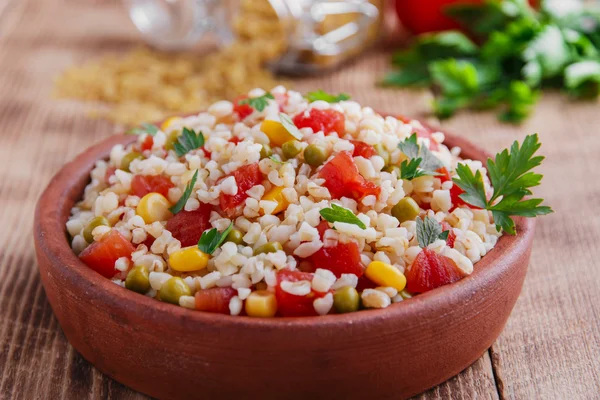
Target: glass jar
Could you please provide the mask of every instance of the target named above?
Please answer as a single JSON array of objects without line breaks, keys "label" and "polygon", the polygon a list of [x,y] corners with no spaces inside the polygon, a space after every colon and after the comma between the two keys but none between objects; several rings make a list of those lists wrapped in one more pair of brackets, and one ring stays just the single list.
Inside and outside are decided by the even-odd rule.
[{"label": "glass jar", "polygon": [[244,40],[256,43],[272,53],[268,65],[278,72],[297,74],[311,73],[335,66],[360,52],[376,39],[381,27],[381,12],[384,0],[352,0],[344,1],[322,0],[252,0],[230,1],[208,0],[124,0],[131,19],[149,44],[162,50],[179,50],[188,49],[203,41],[210,40],[221,46],[227,46],[235,40]]}]

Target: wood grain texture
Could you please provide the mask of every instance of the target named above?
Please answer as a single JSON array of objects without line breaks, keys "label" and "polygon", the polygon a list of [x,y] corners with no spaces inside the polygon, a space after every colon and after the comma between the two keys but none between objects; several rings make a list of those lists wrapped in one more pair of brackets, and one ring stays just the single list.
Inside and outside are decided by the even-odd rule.
[{"label": "wood grain texture", "polygon": [[[109,122],[86,119],[86,108],[78,103],[51,100],[52,78],[68,65],[108,52],[121,52],[139,44],[119,1],[101,2],[90,0],[1,0],[0,5],[0,182],[0,328],[0,399],[87,399],[108,398],[141,399],[146,398],[104,376],[79,356],[66,342],[42,290],[32,244],[33,209],[40,192],[60,166],[86,147],[116,130]],[[598,103],[571,103],[556,94],[549,93],[544,96],[533,117],[521,127],[499,125],[492,114],[463,113],[443,125],[491,151],[499,149],[531,132],[540,132],[543,143],[542,151],[548,158],[542,169],[545,174],[544,184],[536,191],[554,207],[556,214],[539,219],[530,267],[523,292],[504,331],[489,353],[458,376],[418,397],[422,399],[555,398],[584,399],[597,398],[600,391],[600,276],[597,272],[600,249],[595,242],[600,232],[600,184],[592,173],[599,165],[600,139],[597,134],[600,117]],[[375,88],[372,83],[387,67],[388,55],[381,51],[374,51],[341,71],[322,77],[306,79],[295,83],[299,90],[319,88],[350,93],[359,101],[383,111],[395,111],[418,117],[427,109],[428,93]]]}]

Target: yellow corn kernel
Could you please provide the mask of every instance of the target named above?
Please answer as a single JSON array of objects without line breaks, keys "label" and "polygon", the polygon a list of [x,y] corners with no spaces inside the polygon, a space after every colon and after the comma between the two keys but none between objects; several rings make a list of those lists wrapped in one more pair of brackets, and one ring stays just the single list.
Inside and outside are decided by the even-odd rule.
[{"label": "yellow corn kernel", "polygon": [[168,220],[172,215],[169,209],[171,205],[169,201],[160,193],[153,192],[147,194],[141,198],[135,212],[144,219],[145,223],[149,224],[158,221]]},{"label": "yellow corn kernel", "polygon": [[195,246],[190,246],[171,253],[168,261],[171,268],[177,271],[183,272],[198,271],[206,268],[210,257]]},{"label": "yellow corn kernel", "polygon": [[281,147],[286,141],[295,140],[296,138],[288,132],[281,122],[272,120],[264,120],[261,125],[261,131],[265,133],[269,138],[271,146]]},{"label": "yellow corn kernel", "polygon": [[395,267],[389,264],[379,261],[370,262],[365,271],[365,275],[372,281],[381,286],[387,286],[392,287],[400,291],[404,289],[406,285],[406,277]]},{"label": "yellow corn kernel", "polygon": [[277,203],[277,207],[273,210],[272,215],[274,215],[280,212],[285,210],[289,206],[289,202],[287,200],[283,195],[282,192],[284,188],[275,186],[266,193],[263,196],[262,200],[273,201]]},{"label": "yellow corn kernel", "polygon": [[166,133],[168,133],[167,131],[170,125],[174,122],[181,119],[182,118],[177,116],[173,116],[168,118],[161,124],[161,130]]},{"label": "yellow corn kernel", "polygon": [[277,311],[277,303],[275,294],[266,290],[258,290],[251,293],[245,301],[245,310],[248,316],[255,317],[274,317]]}]

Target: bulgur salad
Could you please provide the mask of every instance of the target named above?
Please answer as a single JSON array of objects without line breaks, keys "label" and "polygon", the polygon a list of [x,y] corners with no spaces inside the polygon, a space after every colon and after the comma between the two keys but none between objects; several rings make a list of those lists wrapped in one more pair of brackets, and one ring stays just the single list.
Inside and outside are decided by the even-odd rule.
[{"label": "bulgur salad", "polygon": [[383,308],[413,296],[459,280],[473,272],[475,264],[493,248],[502,234],[515,234],[515,226],[511,216],[537,216],[553,211],[538,199],[523,199],[542,178],[531,170],[544,159],[534,154],[540,146],[537,135],[531,135],[483,164],[479,161],[459,158],[460,149],[444,146],[444,134],[402,117],[382,116],[345,96],[316,91],[305,96],[280,86],[266,92],[258,88],[233,101],[218,101],[196,116],[170,118],[159,127],[147,123],[131,131],[139,136],[133,144],[113,146],[108,160],[97,161],[82,199],[73,209],[66,226],[73,250],[86,265],[122,287],[162,301],[197,310],[254,317],[303,316],[351,312],[366,308]]}]

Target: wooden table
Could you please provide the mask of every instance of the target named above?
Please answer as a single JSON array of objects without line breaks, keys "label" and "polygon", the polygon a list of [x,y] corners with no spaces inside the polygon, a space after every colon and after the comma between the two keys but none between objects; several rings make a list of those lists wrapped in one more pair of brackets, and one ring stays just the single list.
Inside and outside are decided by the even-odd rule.
[{"label": "wooden table", "polygon": [[[52,398],[146,398],[103,375],[74,351],[63,336],[42,289],[34,255],[32,235],[33,211],[38,196],[54,173],[82,149],[115,131],[115,127],[108,122],[88,119],[81,104],[51,99],[52,78],[70,64],[108,52],[120,52],[140,44],[119,2],[103,2],[102,6],[92,0],[0,0],[0,218],[2,225],[0,232],[0,398]],[[600,391],[600,247],[598,243],[600,228],[599,136],[600,110],[597,103],[571,103],[556,94],[546,93],[533,116],[522,126],[499,125],[491,113],[464,113],[441,125],[467,137],[491,151],[500,149],[532,132],[539,132],[547,159],[542,168],[545,178],[542,186],[535,191],[555,209],[555,214],[539,219],[529,273],[522,294],[502,335],[483,357],[456,377],[422,395],[423,399],[459,398],[572,399],[598,398]],[[318,88],[351,93],[354,98],[377,109],[421,117],[430,98],[428,93],[374,88],[373,82],[387,67],[388,53],[375,51],[337,73],[296,82],[296,88],[302,90]]]}]

